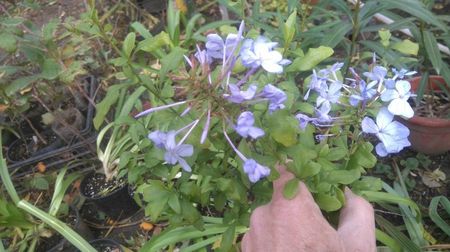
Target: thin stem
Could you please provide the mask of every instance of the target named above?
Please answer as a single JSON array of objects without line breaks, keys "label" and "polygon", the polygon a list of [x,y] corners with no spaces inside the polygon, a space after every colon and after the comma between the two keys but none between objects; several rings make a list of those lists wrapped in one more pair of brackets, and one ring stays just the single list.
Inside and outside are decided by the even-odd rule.
[{"label": "thin stem", "polygon": [[223,133],[225,137],[229,143],[230,145],[239,157],[245,162],[247,159],[235,146],[230,139],[226,132],[225,127],[223,129]]},{"label": "thin stem", "polygon": [[201,119],[197,119],[186,134],[183,137],[178,144],[178,146],[184,143],[184,142],[190,134],[195,127],[196,127],[200,120]]},{"label": "thin stem", "polygon": [[351,61],[355,54],[356,44],[357,39],[360,29],[359,19],[359,15],[361,4],[360,0],[357,0],[355,7],[353,18],[352,38],[350,50],[350,54],[349,55],[345,61],[345,65],[343,71],[345,73],[344,76],[345,78],[348,74],[348,71]]}]

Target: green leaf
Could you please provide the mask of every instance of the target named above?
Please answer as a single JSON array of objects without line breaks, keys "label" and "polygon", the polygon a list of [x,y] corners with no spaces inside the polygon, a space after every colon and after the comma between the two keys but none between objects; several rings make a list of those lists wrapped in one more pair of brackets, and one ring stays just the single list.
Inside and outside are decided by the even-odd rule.
[{"label": "green leaf", "polygon": [[43,63],[42,68],[41,77],[48,80],[52,80],[54,79],[60,74],[61,68],[58,62],[53,59],[49,58],[46,58]]},{"label": "green leaf", "polygon": [[317,65],[324,60],[331,56],[334,52],[332,48],[324,46],[321,46],[317,48],[310,48],[304,57],[300,57],[295,59],[293,63],[288,67],[286,71],[290,72],[299,71],[307,71],[311,70]]},{"label": "green leaf", "polygon": [[18,201],[18,207],[24,210],[30,214],[38,218],[61,234],[61,235],[81,251],[90,252],[95,252],[96,250],[85,240],[76,232],[71,229],[68,225],[54,217],[48,214],[31,204],[24,200]]},{"label": "green leaf", "polygon": [[123,43],[123,51],[126,57],[129,58],[130,58],[132,52],[135,46],[135,43],[136,35],[133,31],[126,36],[126,37]]},{"label": "green leaf", "polygon": [[201,217],[201,215],[198,210],[194,207],[190,201],[183,199],[182,201],[181,199],[181,204],[182,214],[185,219],[191,224],[195,224],[197,222],[202,220]]},{"label": "green leaf", "polygon": [[352,27],[352,25],[348,22],[344,22],[342,21],[332,28],[330,32],[326,33],[322,40],[323,41],[319,44],[332,48],[336,47],[345,37],[346,34],[351,31]]},{"label": "green leaf", "polygon": [[170,1],[168,2],[167,15],[167,28],[171,41],[176,45],[178,45],[180,29],[180,11],[175,7],[175,3],[174,1]]},{"label": "green leaf", "polygon": [[26,19],[21,17],[11,17],[9,18],[3,19],[2,21],[2,25],[7,26],[16,26],[23,23]]},{"label": "green leaf", "polygon": [[433,66],[437,73],[438,74],[440,74],[440,71],[442,67],[443,62],[442,61],[442,57],[437,44],[437,41],[435,37],[432,32],[426,30],[425,32],[424,30],[423,36],[424,44],[428,59],[430,60]]},{"label": "green leaf", "polygon": [[4,32],[0,34],[0,48],[1,48],[10,53],[14,53],[17,48],[17,41],[14,35],[10,33],[6,33]]},{"label": "green leaf", "polygon": [[286,21],[283,25],[283,31],[285,47],[288,47],[292,41],[292,40],[294,37],[296,30],[295,23],[296,25],[297,8],[296,10],[295,8]]},{"label": "green leaf", "polygon": [[[392,238],[387,234],[383,232],[377,228],[375,231],[377,241],[378,241],[385,245],[394,252],[401,252],[402,250],[399,244]],[[378,246],[377,248],[379,248]]]},{"label": "green leaf", "polygon": [[329,160],[330,161],[337,161],[341,160],[348,154],[348,150],[346,148],[342,147],[333,147],[335,148],[331,148],[329,152],[325,158]]},{"label": "green leaf", "polygon": [[352,170],[333,170],[325,172],[325,177],[324,181],[325,181],[331,184],[342,184],[347,185],[352,183],[358,179],[359,179],[360,175],[360,170],[358,169],[354,169]]},{"label": "green leaf", "polygon": [[171,43],[170,39],[167,33],[163,32],[160,33],[153,37],[148,38],[138,43],[138,49],[147,52],[152,53],[158,50],[162,47]]},{"label": "green leaf", "polygon": [[168,203],[169,207],[174,210],[177,214],[181,213],[181,206],[179,201],[178,196],[176,193],[172,193],[169,198]]},{"label": "green leaf", "polygon": [[163,80],[166,76],[168,72],[174,70],[179,67],[179,66],[183,59],[183,56],[185,52],[185,50],[179,47],[175,47],[169,54],[165,56],[161,59],[161,63],[160,78]]},{"label": "green leaf", "polygon": [[[312,161],[310,161],[303,165],[302,165],[298,173],[296,173],[299,178],[304,179],[311,177],[319,173],[321,169],[321,165],[319,163]],[[297,159],[293,162],[298,163]]]},{"label": "green leaf", "polygon": [[299,187],[299,180],[296,178],[294,178],[290,180],[284,185],[283,194],[283,196],[288,199],[292,199],[297,195]]},{"label": "green leaf", "polygon": [[437,27],[444,31],[448,30],[447,29],[446,25],[441,22],[432,12],[425,7],[422,1],[412,0],[382,0],[390,10],[394,8],[408,13],[413,16]]},{"label": "green leaf", "polygon": [[146,39],[153,37],[152,35],[144,25],[136,21],[132,23],[131,26],[135,31],[139,33],[139,35],[140,35]]},{"label": "green leaf", "polygon": [[380,191],[382,188],[382,182],[380,178],[370,177],[363,177],[362,179],[357,181],[353,182],[351,187],[353,191],[357,192],[360,191]]},{"label": "green leaf", "polygon": [[161,213],[165,208],[170,197],[170,193],[161,181],[152,180],[147,184],[144,185],[143,194],[143,198],[148,204],[145,210],[150,216],[153,221],[157,220]]},{"label": "green leaf", "polygon": [[392,49],[396,50],[404,54],[417,56],[419,50],[419,46],[418,44],[413,42],[408,39],[403,40],[403,41],[395,43],[392,45]]},{"label": "green leaf", "polygon": [[45,41],[52,41],[54,37],[55,32],[59,24],[59,20],[55,18],[51,20],[42,28],[42,32],[43,38]]},{"label": "green leaf", "polygon": [[338,210],[342,207],[342,203],[334,196],[329,195],[324,193],[319,193],[315,196],[315,200],[316,202],[322,210],[329,212]]},{"label": "green leaf", "polygon": [[235,225],[231,225],[224,233],[221,240],[219,252],[221,251],[226,252],[230,251],[231,248],[234,243],[234,239],[236,234],[236,227]]},{"label": "green leaf", "polygon": [[94,127],[98,130],[103,123],[107,114],[111,108],[111,106],[115,103],[116,103],[120,93],[120,89],[124,88],[124,85],[114,85],[109,87],[106,93],[106,95],[101,102],[96,105],[96,114],[93,120]]},{"label": "green leaf", "polygon": [[[223,224],[205,224],[205,230],[201,231],[192,226],[187,226],[170,229],[170,228],[165,230],[160,234],[153,237],[143,245],[140,251],[147,251],[151,252],[162,251],[168,246],[182,241],[191,240],[203,237],[209,237],[213,235],[222,234],[229,229],[229,225]],[[237,226],[235,230],[236,234],[241,234],[246,232],[249,228],[242,226]]]},{"label": "green leaf", "polygon": [[5,88],[5,93],[7,96],[11,96],[15,94],[17,92],[29,86],[30,84],[39,79],[39,76],[38,75],[34,75],[32,76],[28,76],[19,78],[15,80]]},{"label": "green leaf", "polygon": [[429,215],[432,221],[443,231],[449,236],[450,236],[450,226],[438,213],[438,206],[440,202],[442,205],[443,211],[444,209],[447,214],[447,216],[450,216],[450,201],[444,196],[435,196],[431,201],[429,209]]},{"label": "green leaf", "polygon": [[390,42],[391,34],[389,30],[385,29],[380,29],[378,32],[379,35],[381,39],[381,42],[384,47],[388,47]]},{"label": "green leaf", "polygon": [[420,252],[421,250],[419,246],[415,244],[405,235],[396,227],[387,220],[382,217],[383,216],[377,215],[376,214],[375,219],[377,224],[389,235],[397,242],[402,249],[402,251],[415,252]]},{"label": "green leaf", "polygon": [[271,114],[267,120],[269,132],[271,137],[276,141],[287,147],[291,146],[297,143],[298,123],[296,119],[290,115],[287,110],[279,110]]}]

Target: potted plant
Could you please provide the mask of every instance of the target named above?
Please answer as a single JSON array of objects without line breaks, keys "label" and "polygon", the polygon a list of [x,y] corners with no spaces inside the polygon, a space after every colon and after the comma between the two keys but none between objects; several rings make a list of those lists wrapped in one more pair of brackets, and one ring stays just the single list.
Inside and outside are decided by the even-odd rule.
[{"label": "potted plant", "polygon": [[[427,154],[440,154],[450,150],[450,113],[449,96],[447,96],[449,90],[448,86],[443,77],[439,76],[429,76],[428,81],[425,86],[425,90],[423,98],[415,108],[415,115],[408,120],[401,120],[410,130],[410,134],[409,139],[411,143],[411,147],[416,151]],[[410,80],[412,91],[417,91],[421,84],[422,77],[415,77]]]},{"label": "potted plant", "polygon": [[[130,154],[137,151],[136,143],[132,141],[127,125],[123,125],[113,122],[105,126],[99,133],[97,139],[97,151],[98,159],[101,163],[101,169],[97,172],[93,172],[84,177],[80,185],[80,192],[84,197],[95,204],[97,208],[104,212],[110,217],[117,220],[129,217],[138,211],[139,207],[134,200],[132,196],[133,194],[130,188],[124,173],[120,174],[121,162],[122,155]],[[124,106],[121,110],[120,116],[129,114],[131,110],[131,106]]]}]

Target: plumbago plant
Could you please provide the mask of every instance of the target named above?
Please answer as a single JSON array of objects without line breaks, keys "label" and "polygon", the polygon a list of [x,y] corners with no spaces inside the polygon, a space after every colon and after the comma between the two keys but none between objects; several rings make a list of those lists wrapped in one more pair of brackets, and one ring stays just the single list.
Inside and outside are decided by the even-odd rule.
[{"label": "plumbago plant", "polygon": [[217,34],[209,34],[203,47],[198,45],[194,55],[185,56],[186,64],[170,75],[174,85],[175,93],[171,103],[165,100],[161,106],[156,105],[135,115],[141,123],[150,127],[147,144],[142,144],[146,173],[137,190],[143,197],[146,212],[153,220],[166,219],[173,225],[191,224],[200,229],[205,228],[203,215],[223,216],[223,223],[229,226],[222,239],[226,241],[225,234],[233,233],[236,227],[247,226],[250,209],[267,202],[271,197],[271,182],[278,177],[277,165],[286,166],[296,177],[285,184],[284,195],[288,198],[295,197],[300,181],[305,181],[322,210],[329,212],[339,210],[344,204],[343,186],[350,185],[355,192],[368,196],[381,196],[370,192],[381,190],[382,180],[370,177],[361,177],[365,170],[374,166],[377,161],[369,135],[375,135],[379,141],[374,150],[380,156],[397,153],[409,145],[407,128],[394,120],[394,115],[409,118],[414,114],[407,101],[411,95],[409,83],[402,78],[414,73],[392,69],[392,73],[383,67],[375,65],[361,77],[352,68],[353,78],[342,79],[340,69],[343,64],[339,63],[313,73],[307,81],[309,87],[302,98],[292,76],[283,73],[283,66],[291,64],[277,48],[278,44],[262,36],[245,36],[242,22],[237,32],[228,34],[225,39]]}]

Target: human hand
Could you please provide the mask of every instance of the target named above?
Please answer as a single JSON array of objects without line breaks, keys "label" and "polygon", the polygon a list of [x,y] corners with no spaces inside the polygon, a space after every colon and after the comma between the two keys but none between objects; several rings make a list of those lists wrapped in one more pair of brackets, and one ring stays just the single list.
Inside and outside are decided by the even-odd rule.
[{"label": "human hand", "polygon": [[376,251],[374,212],[372,205],[362,198],[353,194],[347,187],[345,191],[346,204],[341,211],[339,225],[336,231],[323,216],[319,208],[305,184],[300,183],[298,194],[292,200],[285,199],[282,193],[284,184],[294,176],[283,167],[279,167],[281,177],[274,182],[274,192],[272,200],[269,204],[256,208],[251,216],[249,230],[244,236],[242,243],[242,251],[247,252],[258,251],[297,251],[344,251],[348,252],[365,251]]}]

